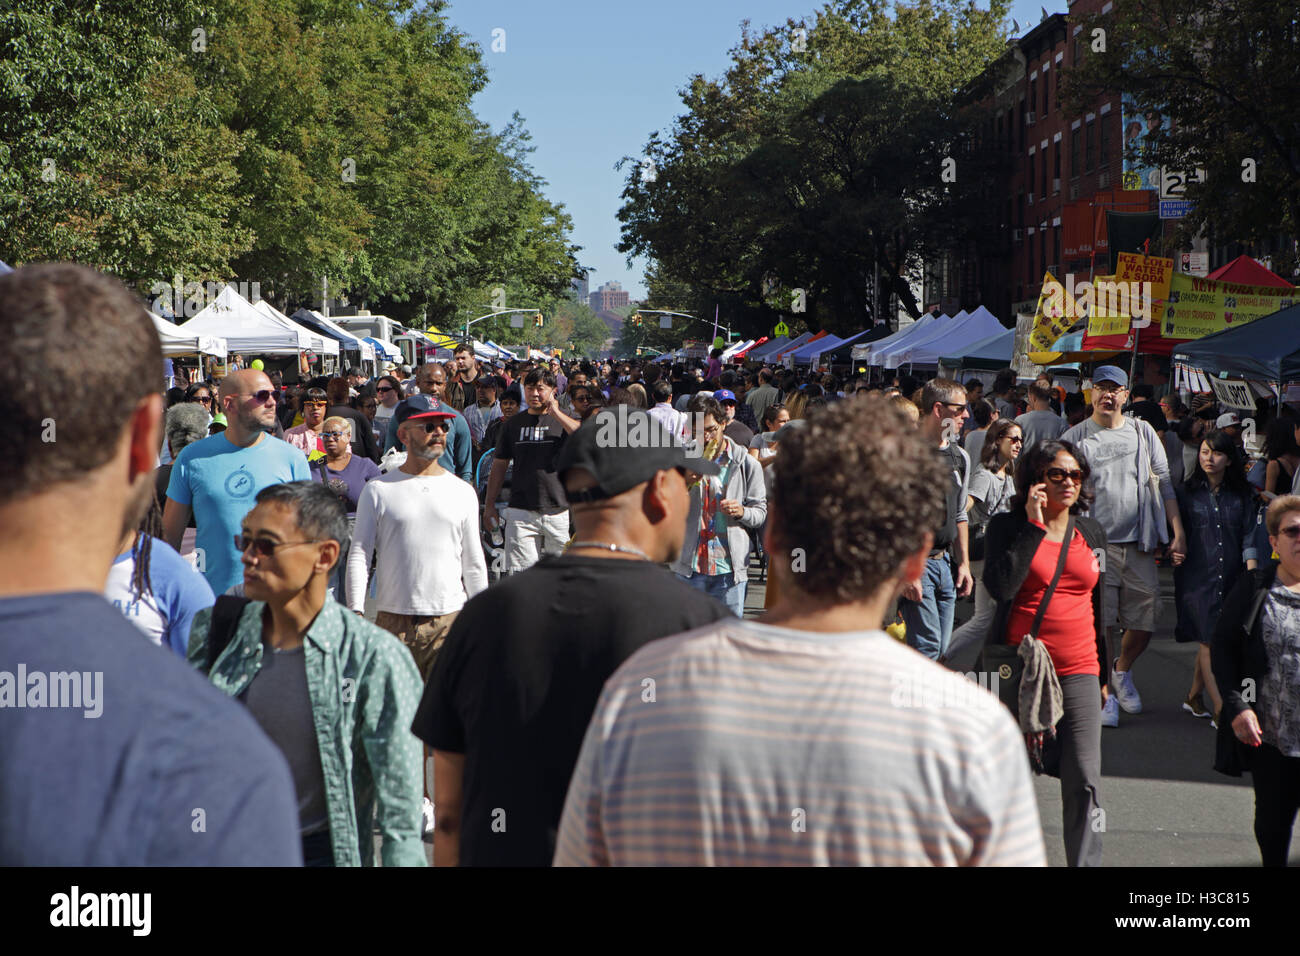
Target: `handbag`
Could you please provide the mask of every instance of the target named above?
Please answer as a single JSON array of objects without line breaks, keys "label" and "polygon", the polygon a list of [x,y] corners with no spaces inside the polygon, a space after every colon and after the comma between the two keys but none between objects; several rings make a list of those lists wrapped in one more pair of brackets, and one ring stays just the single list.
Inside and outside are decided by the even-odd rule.
[{"label": "handbag", "polygon": [[[980,658],[979,669],[986,673],[998,673],[998,697],[1019,723],[1019,694],[1024,671],[1024,663],[1019,654],[1019,648],[1007,644],[990,629]],[[1070,514],[1068,523],[1053,577],[1041,600],[1027,636],[1037,638],[1047,607],[1062,575],[1074,534],[1074,515]],[[1032,761],[1036,773],[1060,777],[1060,744],[1058,735],[1053,734],[1044,741],[1041,756],[1041,766],[1038,760]]]}]

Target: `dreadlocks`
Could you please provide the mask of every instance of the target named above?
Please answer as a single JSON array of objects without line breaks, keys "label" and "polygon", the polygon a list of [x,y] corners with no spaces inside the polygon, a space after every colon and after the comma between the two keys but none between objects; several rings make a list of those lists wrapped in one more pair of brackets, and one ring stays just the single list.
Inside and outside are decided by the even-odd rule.
[{"label": "dreadlocks", "polygon": [[152,596],[152,586],[149,571],[152,541],[155,537],[162,538],[162,509],[155,490],[152,502],[140,523],[132,548],[134,567],[130,588],[133,597],[137,602],[147,595]]}]

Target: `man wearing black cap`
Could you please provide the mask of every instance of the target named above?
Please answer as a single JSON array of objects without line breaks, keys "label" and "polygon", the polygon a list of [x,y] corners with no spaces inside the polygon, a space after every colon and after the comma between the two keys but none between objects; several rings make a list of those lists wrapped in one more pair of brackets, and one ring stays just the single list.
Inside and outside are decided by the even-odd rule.
[{"label": "man wearing black cap", "polygon": [[[730,615],[722,604],[677,580],[662,565],[680,555],[689,507],[688,470],[716,474],[716,464],[688,456],[643,410],[624,410],[626,429],[617,428],[614,412],[600,412],[568,438],[556,466],[572,510],[577,535],[566,554],[546,558],[467,603],[451,629],[427,686],[411,730],[434,749],[435,865],[549,865],[568,783],[587,725],[605,680],[635,650],[652,640],[712,623]],[[653,436],[635,443],[603,440],[615,430],[624,435]],[[643,690],[648,703],[656,698],[652,679]]]}]

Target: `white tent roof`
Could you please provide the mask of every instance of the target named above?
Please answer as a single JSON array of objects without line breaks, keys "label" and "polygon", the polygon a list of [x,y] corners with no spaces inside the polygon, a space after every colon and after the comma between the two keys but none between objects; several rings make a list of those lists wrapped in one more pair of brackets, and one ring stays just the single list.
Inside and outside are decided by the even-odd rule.
[{"label": "white tent roof", "polygon": [[307,350],[326,351],[325,340],[320,336],[289,320],[270,315],[257,309],[230,286],[226,286],[213,302],[179,328],[187,335],[211,335],[225,337],[230,352],[275,355],[294,355]]},{"label": "white tent roof", "polygon": [[737,353],[742,351],[751,346],[757,340],[753,339],[748,340],[735,343],[722,353],[721,359],[723,362],[727,360]]},{"label": "white tent roof", "polygon": [[224,359],[227,354],[227,344],[225,338],[209,335],[187,335],[174,324],[153,313],[149,313],[162,342],[162,353],[165,357],[200,354],[217,356]]},{"label": "white tent roof", "polygon": [[905,342],[913,336],[923,332],[939,321],[948,322],[947,315],[936,316],[928,312],[905,329],[870,344],[870,352],[868,360],[868,364],[875,366],[880,366],[884,364],[884,357],[895,347]]},{"label": "white tent roof", "polygon": [[936,364],[941,356],[959,354],[968,346],[984,340],[1006,330],[997,319],[982,304],[967,317],[960,327],[951,327],[948,334],[932,338],[926,342],[908,346],[905,352],[897,357],[903,361],[921,364]]},{"label": "white tent roof", "polygon": [[254,305],[255,309],[272,318],[298,326],[312,334],[320,337],[323,344],[319,351],[325,354],[336,355],[340,353],[339,342],[335,339],[320,334],[315,330],[294,321],[263,299],[259,299]]},{"label": "white tent roof", "polygon": [[[331,332],[340,339],[346,349],[360,352],[360,356],[363,361],[372,361],[376,358],[374,346],[363,338],[335,323],[317,310],[303,308],[294,313],[295,317],[305,312],[317,323],[323,328]],[[266,300],[259,300],[254,307],[260,307]],[[293,317],[289,317],[292,322],[297,320]],[[310,324],[305,326],[310,329]]]},{"label": "white tent roof", "polygon": [[884,357],[884,368],[896,368],[908,360],[902,357],[921,344],[944,339],[957,333],[969,317],[968,313],[964,309],[949,319],[943,319],[930,326],[925,330],[897,343],[886,352],[882,353]]}]

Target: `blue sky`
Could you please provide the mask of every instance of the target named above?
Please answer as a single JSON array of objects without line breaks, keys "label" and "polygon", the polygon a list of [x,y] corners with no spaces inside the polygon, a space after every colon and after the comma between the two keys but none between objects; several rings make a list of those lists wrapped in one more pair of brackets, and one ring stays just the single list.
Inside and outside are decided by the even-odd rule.
[{"label": "blue sky", "polygon": [[[610,279],[619,280],[635,299],[644,296],[643,262],[634,262],[630,270],[614,247],[619,238],[618,212],[624,175],[613,167],[624,156],[638,157],[652,130],[669,130],[682,105],[677,92],[695,72],[714,78],[724,71],[746,18],[758,29],[808,15],[823,5],[817,0],[454,0],[446,13],[450,23],[479,43],[492,79],[473,104],[478,116],[499,131],[518,110],[533,138],[532,168],[547,182],[546,195],[564,206],[573,220],[573,242],[583,247],[579,260],[591,269],[592,288]],[[1041,0],[1016,0],[1011,11],[1024,31],[1041,19]],[[493,30],[503,29],[504,51],[493,52]],[[1047,11],[1065,11],[1067,0],[1056,0]]]}]

